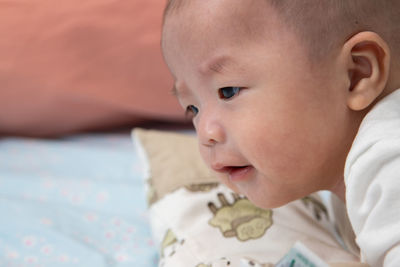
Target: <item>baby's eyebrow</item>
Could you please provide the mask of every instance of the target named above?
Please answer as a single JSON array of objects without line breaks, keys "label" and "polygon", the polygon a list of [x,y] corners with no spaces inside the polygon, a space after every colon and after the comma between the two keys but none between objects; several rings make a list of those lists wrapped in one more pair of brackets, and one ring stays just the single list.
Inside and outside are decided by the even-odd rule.
[{"label": "baby's eyebrow", "polygon": [[212,58],[204,63],[200,68],[200,72],[206,74],[210,72],[217,73],[222,73],[226,66],[230,64],[235,61],[228,55],[221,55]]}]

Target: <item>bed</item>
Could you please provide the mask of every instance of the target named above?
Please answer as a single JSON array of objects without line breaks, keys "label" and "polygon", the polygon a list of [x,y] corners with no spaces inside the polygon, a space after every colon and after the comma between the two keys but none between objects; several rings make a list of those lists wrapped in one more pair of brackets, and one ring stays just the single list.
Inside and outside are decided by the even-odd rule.
[{"label": "bed", "polygon": [[152,267],[157,265],[158,255],[150,234],[144,192],[141,166],[133,147],[129,131],[123,132],[80,134],[58,139],[12,138],[0,138],[0,266],[97,266],[133,266]]},{"label": "bed", "polygon": [[[243,197],[234,194],[217,180],[214,174],[205,167],[197,150],[197,141],[191,131],[179,129],[148,130],[136,128],[133,132],[125,131],[80,134],[54,139],[11,137],[0,139],[0,266],[39,266],[43,267],[62,266],[109,267],[113,266],[164,267],[209,267],[220,266],[241,267],[244,259],[250,262],[275,263],[286,254],[296,241],[300,241],[333,266],[353,266],[357,261],[357,256],[341,246],[329,230],[331,211],[325,208],[322,199],[316,194],[273,210],[260,210]],[[240,225],[233,226],[240,221]]]}]

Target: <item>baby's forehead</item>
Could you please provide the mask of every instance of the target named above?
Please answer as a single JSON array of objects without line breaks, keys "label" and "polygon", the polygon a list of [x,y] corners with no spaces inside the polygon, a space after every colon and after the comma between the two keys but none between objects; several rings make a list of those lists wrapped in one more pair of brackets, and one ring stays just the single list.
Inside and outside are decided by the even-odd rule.
[{"label": "baby's forehead", "polygon": [[[169,13],[167,10],[164,27],[164,34],[171,32],[182,34],[187,38],[191,39],[212,38],[216,43],[228,40],[232,41],[244,41],[252,38],[265,36],[265,32],[271,23],[271,18],[276,17],[272,9],[267,3],[267,1],[253,0],[211,0],[207,1],[201,0],[192,0],[190,1],[183,1],[178,7],[174,7]],[[275,23],[274,28],[278,27]]]},{"label": "baby's forehead", "polygon": [[188,0],[183,5],[167,14],[164,23],[162,46],[164,57],[169,68],[175,78],[179,77],[181,69],[190,69],[197,73],[209,68],[204,66],[214,58],[223,55],[236,56],[244,51],[253,50],[257,47],[270,50],[277,49],[277,44],[286,39],[288,44],[295,41],[289,32],[283,31],[285,27],[274,10],[265,1],[255,0]]}]

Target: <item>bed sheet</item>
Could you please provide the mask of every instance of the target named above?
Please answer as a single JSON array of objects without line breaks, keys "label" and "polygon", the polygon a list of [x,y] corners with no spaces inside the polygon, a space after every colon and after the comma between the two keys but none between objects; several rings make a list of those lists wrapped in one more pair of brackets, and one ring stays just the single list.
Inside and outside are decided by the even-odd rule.
[{"label": "bed sheet", "polygon": [[83,134],[61,139],[0,138],[0,266],[39,266],[43,267],[64,266],[83,266],[87,267],[122,266],[157,267],[157,252],[152,240],[147,217],[141,166],[132,144],[129,132],[118,133]]}]

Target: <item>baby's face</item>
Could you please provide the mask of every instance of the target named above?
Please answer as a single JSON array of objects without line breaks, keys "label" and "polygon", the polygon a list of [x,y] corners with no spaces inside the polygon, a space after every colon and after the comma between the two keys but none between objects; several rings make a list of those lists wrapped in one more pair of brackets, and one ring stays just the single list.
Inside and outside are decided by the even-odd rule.
[{"label": "baby's face", "polygon": [[347,137],[350,125],[345,96],[338,87],[347,86],[346,81],[338,79],[335,62],[316,68],[309,63],[308,53],[294,35],[285,29],[264,1],[254,0],[192,0],[166,18],[163,36],[163,48],[165,59],[176,81],[175,86],[179,100],[185,110],[193,116],[193,120],[198,136],[200,151],[207,165],[216,171],[222,181],[235,191],[245,195],[256,204],[265,208],[277,207],[315,191],[324,189],[333,190],[343,176],[344,161],[351,142]]}]

